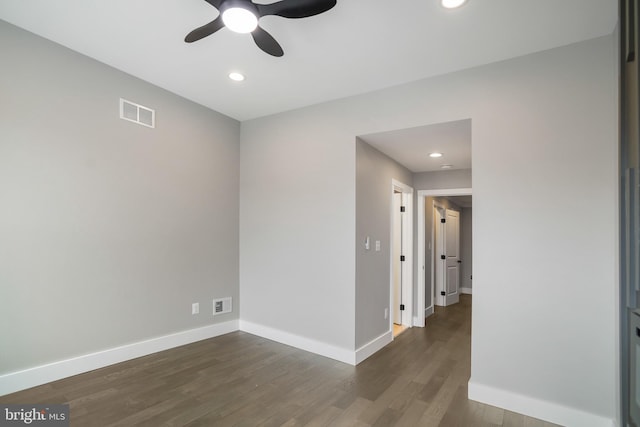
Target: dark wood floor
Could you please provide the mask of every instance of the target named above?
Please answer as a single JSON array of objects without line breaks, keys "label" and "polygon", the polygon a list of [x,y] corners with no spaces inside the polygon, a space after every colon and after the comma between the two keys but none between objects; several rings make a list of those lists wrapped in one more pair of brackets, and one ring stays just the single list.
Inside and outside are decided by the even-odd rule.
[{"label": "dark wood floor", "polygon": [[470,367],[471,297],[465,295],[457,305],[438,310],[428,319],[426,328],[413,328],[404,332],[391,344],[356,367],[344,364],[244,333],[237,332],[155,354],[2,397],[0,403],[69,403],[71,412],[71,426],[318,426],[511,426],[528,427],[553,425],[466,399]]}]

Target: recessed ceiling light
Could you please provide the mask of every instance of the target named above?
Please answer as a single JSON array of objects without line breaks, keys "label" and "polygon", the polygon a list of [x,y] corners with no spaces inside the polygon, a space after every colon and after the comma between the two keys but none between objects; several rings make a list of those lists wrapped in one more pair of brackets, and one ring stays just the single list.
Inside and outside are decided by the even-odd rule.
[{"label": "recessed ceiling light", "polygon": [[237,81],[239,82],[245,80],[245,76],[242,74],[238,72],[232,72],[227,76],[232,80]]},{"label": "recessed ceiling light", "polygon": [[441,169],[450,169],[454,166],[450,164],[443,164],[442,166],[441,164]]},{"label": "recessed ceiling light", "polygon": [[443,154],[438,152],[434,152],[429,154],[429,156],[432,158],[439,158],[443,156]]},{"label": "recessed ceiling light", "polygon": [[466,3],[466,0],[441,0],[441,5],[447,9],[451,9],[459,7]]},{"label": "recessed ceiling light", "polygon": [[225,9],[222,13],[222,19],[226,27],[235,32],[240,33],[250,33],[256,29],[258,22],[257,16],[251,11],[241,7],[232,7]]}]

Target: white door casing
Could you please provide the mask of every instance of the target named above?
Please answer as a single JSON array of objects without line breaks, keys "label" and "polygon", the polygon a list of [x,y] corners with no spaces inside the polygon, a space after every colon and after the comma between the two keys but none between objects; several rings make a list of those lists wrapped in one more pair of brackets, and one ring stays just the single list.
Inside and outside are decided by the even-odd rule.
[{"label": "white door casing", "polygon": [[400,325],[403,324],[402,313],[399,308],[402,303],[402,264],[400,260],[400,254],[402,254],[402,215],[401,211],[402,201],[402,192],[394,192],[393,199],[393,207],[394,211],[393,218],[393,239],[392,243],[393,247],[392,269],[393,279],[393,292],[392,307],[393,323]]},{"label": "white door casing", "polygon": [[[390,239],[392,246],[390,264],[390,287],[389,302],[391,306],[389,320],[389,330],[392,331],[396,311],[400,311],[400,304],[395,302],[394,293],[394,262],[397,257],[398,261],[402,255],[405,261],[400,262],[401,292],[402,305],[405,307],[401,312],[401,324],[408,327],[413,326],[413,188],[396,180],[392,180],[391,191],[391,234]],[[394,234],[394,223],[396,215],[400,218],[401,224],[401,237],[400,241],[401,249],[401,253],[397,253],[393,250]],[[395,209],[395,193],[401,193],[401,205],[404,206],[404,212]]]}]

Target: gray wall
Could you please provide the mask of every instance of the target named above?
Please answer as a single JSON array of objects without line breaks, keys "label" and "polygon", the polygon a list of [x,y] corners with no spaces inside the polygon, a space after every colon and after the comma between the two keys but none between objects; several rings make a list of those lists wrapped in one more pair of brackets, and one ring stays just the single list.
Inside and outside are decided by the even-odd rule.
[{"label": "gray wall", "polygon": [[416,190],[450,189],[455,188],[472,188],[472,169],[457,169],[455,170],[447,170],[427,172],[417,173],[413,173],[414,186]]},{"label": "gray wall", "polygon": [[[617,81],[614,37],[604,37],[569,46],[242,123],[241,152],[241,316],[308,339],[351,349],[365,338],[355,336],[355,306],[366,305],[369,294],[355,296],[356,260],[356,224],[365,219],[355,210],[356,162],[355,136],[467,118],[471,118],[474,209],[474,295],[471,384],[475,390],[492,390],[517,401],[535,399],[611,419],[615,418],[617,260]],[[360,312],[357,323],[378,322],[379,313]],[[563,263],[548,263],[548,247],[563,255]],[[554,215],[548,215],[548,206],[554,207]]]},{"label": "gray wall", "polygon": [[[240,236],[240,264],[241,320],[249,322],[344,350],[353,351],[355,340],[355,137],[363,133],[347,133],[330,119],[316,116],[313,107],[241,123]],[[330,108],[330,114],[342,114],[338,109]]]},{"label": "gray wall", "polygon": [[471,279],[473,270],[472,235],[472,207],[463,208],[461,212],[461,255],[462,265],[460,286],[464,288],[472,289],[472,279]]},{"label": "gray wall", "polygon": [[[3,58],[0,70],[0,300],[3,304],[0,313],[0,374],[214,323],[238,318],[238,312],[212,318],[212,298],[230,296],[238,303],[238,261],[239,123],[116,70],[0,21],[0,49]],[[150,129],[119,119],[119,96],[156,109],[158,127]],[[191,302],[201,302],[200,315],[191,316]]]},{"label": "gray wall", "polygon": [[[389,331],[389,320],[383,318],[384,308],[390,308],[390,278],[392,194],[392,179],[412,187],[411,172],[376,149],[358,139],[356,143],[356,215],[360,219],[356,224],[356,326],[356,349]],[[364,243],[366,236],[370,236],[371,250],[365,250]],[[381,241],[381,252],[375,252],[375,240]]]}]

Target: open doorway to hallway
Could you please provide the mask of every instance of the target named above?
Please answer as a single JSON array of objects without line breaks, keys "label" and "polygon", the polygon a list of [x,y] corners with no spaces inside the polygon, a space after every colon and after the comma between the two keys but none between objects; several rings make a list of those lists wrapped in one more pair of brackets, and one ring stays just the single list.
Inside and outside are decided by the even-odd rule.
[{"label": "open doorway to hallway", "polygon": [[[419,247],[418,238],[424,238],[424,223],[416,219],[417,215],[423,215],[424,198],[419,202],[415,191],[411,197],[414,207],[408,211],[413,215],[413,256],[406,259],[413,262],[412,272],[414,277],[407,294],[397,297],[398,289],[393,287],[393,264],[399,262],[393,254],[393,239],[388,239],[388,252],[385,253],[384,237],[380,251],[375,250],[381,231],[384,235],[384,218],[391,229],[393,224],[392,218],[386,219],[390,211],[394,211],[393,190],[387,187],[389,180],[398,180],[417,190],[449,188],[465,188],[470,195],[471,181],[471,118],[358,136],[356,140],[356,221],[357,225],[356,296],[359,325],[356,329],[357,345],[364,345],[382,334],[377,318],[384,313],[386,341],[391,336],[395,325],[424,326],[425,300],[427,294],[431,297],[432,291],[425,292],[425,280],[418,282],[418,277],[425,274],[425,246]],[[413,301],[405,304],[405,313],[398,313],[403,319],[394,321],[394,310],[399,310],[397,301],[404,300],[406,295]],[[388,296],[387,302],[381,299],[382,280],[389,280],[383,290]],[[389,261],[384,267],[374,259],[381,254]],[[412,314],[409,319],[404,318],[410,310]],[[429,289],[431,286],[431,273],[429,272]],[[427,305],[433,310],[433,302]],[[424,251],[421,255],[417,255],[418,250]],[[461,281],[455,288],[462,286]],[[383,274],[374,275],[375,271]],[[396,327],[396,335],[400,328]]]},{"label": "open doorway to hallway", "polygon": [[418,191],[417,203],[418,209],[418,247],[417,314],[414,323],[418,326],[424,326],[426,318],[433,314],[436,306],[445,306],[457,303],[461,294],[472,294],[472,206],[471,187],[447,190],[424,190]]}]

